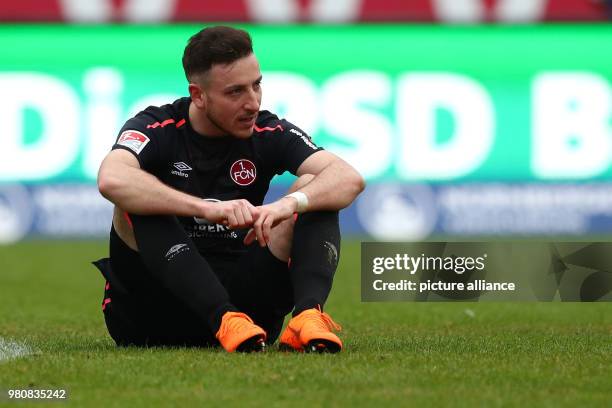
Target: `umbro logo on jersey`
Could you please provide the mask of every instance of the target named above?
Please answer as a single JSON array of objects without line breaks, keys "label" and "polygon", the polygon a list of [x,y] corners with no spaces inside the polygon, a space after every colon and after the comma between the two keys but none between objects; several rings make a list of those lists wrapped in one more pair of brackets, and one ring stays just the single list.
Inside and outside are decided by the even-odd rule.
[{"label": "umbro logo on jersey", "polygon": [[187,164],[183,162],[177,162],[173,164],[173,167],[177,170],[173,170],[172,169],[171,174],[186,178],[190,176],[185,172],[193,170],[192,169],[188,164]]},{"label": "umbro logo on jersey", "polygon": [[182,171],[188,171],[193,169],[187,164],[183,162],[178,162],[173,165],[177,170]]}]

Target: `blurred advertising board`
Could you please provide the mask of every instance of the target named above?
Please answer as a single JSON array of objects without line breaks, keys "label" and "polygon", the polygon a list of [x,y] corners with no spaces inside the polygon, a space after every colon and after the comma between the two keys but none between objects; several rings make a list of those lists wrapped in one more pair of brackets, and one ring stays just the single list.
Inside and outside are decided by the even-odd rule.
[{"label": "blurred advertising board", "polygon": [[[459,27],[388,25],[349,26],[244,26],[252,33],[264,76],[264,107],[289,119],[313,136],[314,141],[352,163],[367,179],[370,187],[344,217],[347,230],[383,238],[391,235],[379,231],[380,222],[364,221],[358,209],[365,206],[370,216],[388,217],[398,208],[409,209],[403,216],[408,224],[417,222],[412,195],[428,198],[418,204],[431,209],[426,228],[396,232],[417,239],[434,233],[455,234],[587,233],[612,231],[604,205],[612,176],[610,165],[612,146],[612,53],[606,52],[612,42],[612,27],[603,25]],[[180,60],[186,40],[201,26],[70,26],[0,25],[0,90],[0,185],[12,197],[30,197],[61,195],[88,202],[100,161],[109,150],[123,121],[145,106],[166,103],[187,93]],[[519,206],[510,211],[528,217],[516,222],[480,205],[479,198],[489,198],[482,202]],[[36,227],[41,208],[33,205],[31,228],[19,233],[47,235],[48,229]],[[580,221],[560,211],[546,224],[537,223],[554,208],[580,212]],[[17,199],[0,194],[0,211],[9,212]],[[592,206],[578,204],[581,193]],[[473,202],[457,212],[457,202]],[[281,188],[291,179],[284,177],[275,189]],[[92,208],[108,208],[92,200]]]},{"label": "blurred advertising board", "polygon": [[[582,236],[605,235],[612,231],[612,183],[560,184],[519,183],[439,184],[371,183],[354,204],[341,212],[340,222],[343,233],[349,236],[366,236],[383,241],[419,241],[432,236],[451,237],[474,237]],[[28,236],[62,238],[98,238],[108,236],[113,206],[100,196],[94,183],[63,183],[58,184],[0,184],[0,244],[17,241]],[[277,184],[272,186],[266,201],[269,202],[284,195],[287,187]]]},{"label": "blurred advertising board", "polygon": [[394,0],[228,0],[222,1],[202,0],[23,0],[16,2],[4,2],[0,7],[0,21],[60,21],[86,23],[119,22],[133,22],[148,23],[190,21],[214,21],[282,23],[302,22],[306,21],[324,23],[415,21],[462,23],[491,22],[583,21],[599,21],[608,19],[611,6],[607,0],[412,0],[408,1]]}]

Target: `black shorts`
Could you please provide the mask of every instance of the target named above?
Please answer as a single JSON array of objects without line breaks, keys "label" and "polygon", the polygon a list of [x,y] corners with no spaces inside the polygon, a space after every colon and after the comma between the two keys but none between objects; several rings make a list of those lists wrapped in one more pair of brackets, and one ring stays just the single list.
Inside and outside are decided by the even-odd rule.
[{"label": "black shorts", "polygon": [[[145,267],[138,252],[131,250],[112,229],[110,240],[110,257],[94,262],[106,280],[102,308],[109,333],[118,345],[157,346],[210,346],[218,343],[207,322],[161,285]],[[268,344],[272,344],[279,335],[285,316],[294,308],[293,291],[286,262],[281,261],[272,255],[268,249],[252,244],[244,254],[237,256],[206,256],[207,261],[229,294],[231,302],[241,311],[247,314],[268,333]]]}]

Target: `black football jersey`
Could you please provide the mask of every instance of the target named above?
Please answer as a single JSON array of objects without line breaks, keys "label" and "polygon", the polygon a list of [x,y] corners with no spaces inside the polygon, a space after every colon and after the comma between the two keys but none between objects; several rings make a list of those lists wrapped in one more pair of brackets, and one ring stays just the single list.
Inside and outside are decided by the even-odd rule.
[{"label": "black football jersey", "polygon": [[[113,149],[124,149],[134,154],[138,160],[142,169],[154,175],[164,183],[176,189],[210,201],[244,199],[256,206],[262,204],[272,178],[288,171],[294,174],[305,159],[322,148],[316,146],[305,132],[289,122],[267,111],[260,111],[251,138],[239,139],[231,136],[223,137],[206,137],[195,132],[190,125],[188,113],[190,98],[181,98],[170,104],[159,107],[149,107],[127,121],[120,131]],[[179,217],[181,224],[203,254],[244,252],[243,239],[247,230],[231,230],[226,226],[215,224],[199,218]]]}]

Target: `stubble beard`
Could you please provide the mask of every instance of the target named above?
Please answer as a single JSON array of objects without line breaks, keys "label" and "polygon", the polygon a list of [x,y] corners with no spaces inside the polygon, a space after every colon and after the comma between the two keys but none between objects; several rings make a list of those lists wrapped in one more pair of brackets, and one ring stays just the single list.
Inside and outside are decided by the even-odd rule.
[{"label": "stubble beard", "polygon": [[250,137],[250,133],[248,136],[241,136],[234,133],[230,131],[223,126],[211,115],[209,111],[206,111],[206,116],[209,121],[216,127],[222,131],[224,133],[229,136],[240,139],[244,139]]},{"label": "stubble beard", "polygon": [[216,120],[212,117],[208,111],[207,110],[206,115],[207,119],[216,127],[229,136],[235,136],[235,135],[224,127]]}]

